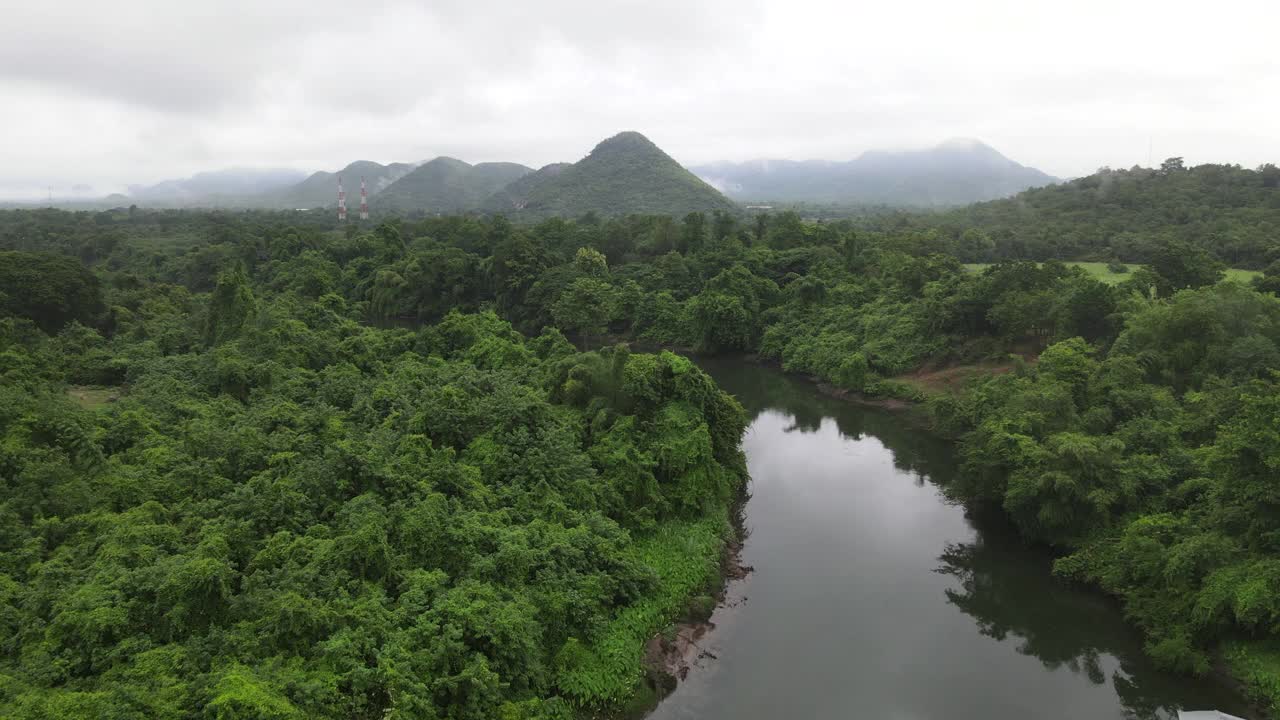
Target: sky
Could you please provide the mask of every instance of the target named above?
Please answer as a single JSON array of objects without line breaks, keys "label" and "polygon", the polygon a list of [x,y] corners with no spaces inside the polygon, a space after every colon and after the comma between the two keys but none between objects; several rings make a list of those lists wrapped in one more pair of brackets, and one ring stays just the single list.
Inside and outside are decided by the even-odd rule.
[{"label": "sky", "polygon": [[1064,178],[1181,155],[1188,162],[1280,163],[1280,55],[1274,42],[1280,7],[1274,0],[1201,2],[1132,0],[912,2],[701,0],[386,1],[210,0],[0,0],[0,90],[7,128],[0,135],[0,197],[104,193],[224,167],[340,168],[352,160],[419,161],[446,154],[472,162],[503,160],[533,165],[581,159],[599,140],[623,130],[639,130],[684,164],[766,157],[848,159],[867,149],[926,148],[952,137],[979,138],[1015,160]]}]

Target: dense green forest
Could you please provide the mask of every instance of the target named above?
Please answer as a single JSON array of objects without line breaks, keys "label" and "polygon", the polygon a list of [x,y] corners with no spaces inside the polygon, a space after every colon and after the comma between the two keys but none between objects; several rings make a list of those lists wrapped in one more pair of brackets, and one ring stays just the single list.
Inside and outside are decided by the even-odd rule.
[{"label": "dense green forest", "polygon": [[1280,259],[1274,253],[1280,230],[1280,167],[1269,165],[1253,170],[1234,165],[1185,166],[1181,158],[1169,158],[1156,169],[1105,170],[1069,182],[1028,190],[1011,198],[972,205],[935,214],[881,213],[886,225],[938,230],[943,235],[963,240],[954,248],[965,262],[988,262],[1003,259],[1046,259],[1147,262],[1166,241],[1181,241],[1200,248],[1233,267],[1261,269]]},{"label": "dense green forest", "polygon": [[[348,300],[374,289],[379,261],[413,255],[392,232],[338,240],[325,251],[304,249],[323,237],[305,230],[276,231],[194,215],[183,231],[211,239],[182,251],[130,243],[165,220],[120,217],[128,238],[87,269],[68,255],[4,252],[0,411],[0,592],[3,596],[0,716],[11,718],[295,717],[550,718],[626,701],[640,679],[642,645],[714,582],[731,502],[743,485],[743,410],[688,360],[671,354],[632,354],[621,348],[580,354],[554,328],[526,340],[492,312],[447,312],[416,329],[380,328],[362,321],[371,303]],[[338,247],[365,248],[342,261],[365,286],[327,275]],[[58,223],[84,219],[51,212],[40,218],[18,217],[59,235]],[[83,385],[105,388],[117,399],[66,390]],[[82,238],[102,238],[100,229],[84,226]],[[220,243],[216,227],[235,230]]]},{"label": "dense green forest", "polygon": [[[1229,191],[1169,162],[1163,170],[1122,178],[1154,196],[1125,212],[1086,205],[1079,228],[1125,224],[1137,239],[1131,256],[1108,230],[1094,243],[1061,244],[1056,233],[1025,234],[993,204],[950,215],[887,216],[809,223],[796,214],[585,217],[515,225],[500,217],[449,217],[335,229],[330,221],[276,213],[0,212],[4,269],[4,374],[0,591],[8,595],[0,715],[22,717],[166,714],[247,717],[332,716],[551,717],[626,699],[640,673],[639,646],[709,582],[730,503],[742,485],[742,410],[684,358],[616,349],[619,337],[708,352],[748,353],[820,379],[835,390],[914,400],[961,446],[965,471],[947,490],[962,500],[1001,506],[1026,537],[1058,550],[1057,573],[1115,594],[1163,667],[1203,674],[1218,656],[1273,712],[1280,711],[1280,366],[1279,235],[1267,229],[1280,201],[1268,171],[1236,171]],[[1105,250],[1145,265],[1111,286],[1059,261]],[[104,387],[120,397],[90,412],[66,397],[69,386]],[[1211,207],[1213,233],[1151,208]],[[1223,267],[1235,262],[1268,268],[1254,285],[1221,281]],[[1020,196],[1034,207],[1043,193],[1079,193],[1097,177]],[[1245,255],[1223,243],[1222,226],[1251,238]],[[1044,208],[1039,216],[1066,225],[1068,215]],[[577,353],[563,335],[599,350]],[[974,273],[961,262],[996,262]]]}]

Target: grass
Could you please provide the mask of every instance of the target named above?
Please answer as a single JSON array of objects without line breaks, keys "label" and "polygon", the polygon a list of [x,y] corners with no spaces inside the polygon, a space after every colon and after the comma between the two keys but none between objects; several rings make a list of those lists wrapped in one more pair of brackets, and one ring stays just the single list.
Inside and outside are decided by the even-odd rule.
[{"label": "grass", "polygon": [[[1139,264],[1124,264],[1130,272],[1124,273],[1113,273],[1108,268],[1108,263],[1100,262],[1087,262],[1071,261],[1064,264],[1084,269],[1091,277],[1108,284],[1118,284],[1128,278],[1133,271],[1143,266]],[[1261,274],[1259,271],[1233,268],[1225,271],[1224,280],[1247,283]],[[963,267],[975,272],[979,272],[990,266],[990,263],[966,263]]]},{"label": "grass", "polygon": [[1246,283],[1251,281],[1262,274],[1260,271],[1232,268],[1225,271],[1224,280]]},{"label": "grass", "polygon": [[722,511],[694,521],[670,521],[662,523],[654,534],[636,540],[629,550],[633,559],[651,568],[658,577],[658,588],[643,599],[621,609],[613,619],[587,642],[570,641],[557,659],[557,685],[580,707],[625,707],[634,699],[644,677],[644,648],[650,638],[682,615],[690,598],[700,593],[718,577],[720,555],[728,522],[726,511]]},{"label": "grass", "polygon": [[1232,675],[1243,683],[1251,699],[1266,709],[1272,717],[1280,717],[1280,648],[1274,644],[1257,641],[1234,641],[1224,644],[1223,653]]},{"label": "grass", "polygon": [[941,394],[955,392],[964,386],[966,382],[975,377],[987,377],[1008,372],[1015,366],[1010,362],[1001,360],[950,366],[932,370],[920,370],[893,378],[891,381],[904,385],[910,389],[910,395],[900,391],[893,396],[913,401],[917,401]]},{"label": "grass", "polygon": [[207,242],[206,238],[196,233],[177,232],[172,234],[127,239],[128,246],[139,254],[156,253],[173,254]]},{"label": "grass", "polygon": [[77,386],[73,386],[67,389],[67,394],[83,408],[89,410],[98,409],[115,400],[120,396],[120,389],[111,387]]}]

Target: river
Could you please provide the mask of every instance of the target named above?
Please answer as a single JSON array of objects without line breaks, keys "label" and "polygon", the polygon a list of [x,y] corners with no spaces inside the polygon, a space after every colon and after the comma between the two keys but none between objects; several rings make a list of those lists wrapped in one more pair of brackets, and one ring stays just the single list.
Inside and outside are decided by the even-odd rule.
[{"label": "river", "polygon": [[909,425],[900,415],[825,398],[805,381],[733,359],[703,359],[699,361],[724,389],[738,397],[753,419],[743,440],[752,479],[745,514],[744,563],[755,568],[746,579],[732,583],[712,619],[716,626],[700,643],[706,653],[674,692],[650,716],[655,720],[754,720],[808,719],[947,720],[1169,718],[1179,709],[1217,709],[1253,718],[1238,696],[1222,683],[1161,673],[1142,653],[1140,635],[1125,623],[1116,604],[1098,592],[1064,583],[1050,575],[1050,557],[1042,550],[1026,547],[1000,517],[977,516],[947,499],[939,489],[958,467],[951,444]]}]

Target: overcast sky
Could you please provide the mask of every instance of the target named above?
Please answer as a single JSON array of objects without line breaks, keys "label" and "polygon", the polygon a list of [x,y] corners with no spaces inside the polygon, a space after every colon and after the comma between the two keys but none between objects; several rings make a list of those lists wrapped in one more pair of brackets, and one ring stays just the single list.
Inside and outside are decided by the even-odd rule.
[{"label": "overcast sky", "polygon": [[718,0],[563,1],[431,0],[427,2],[296,0],[0,1],[0,89],[7,127],[0,134],[0,196],[87,184],[97,192],[230,166],[336,169],[352,160],[417,161],[444,154],[470,161],[511,160],[534,166],[582,157],[598,140],[624,129],[640,130],[684,164],[765,157],[848,159],[866,149],[924,147],[951,137],[978,137],[1018,161],[1060,176],[1084,175],[1100,166],[1126,167],[1175,154],[1199,162],[1280,163],[1280,4],[1274,0],[1010,2],[846,2]]}]

